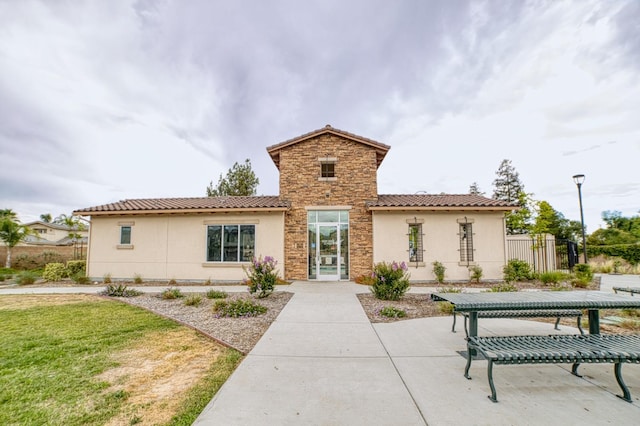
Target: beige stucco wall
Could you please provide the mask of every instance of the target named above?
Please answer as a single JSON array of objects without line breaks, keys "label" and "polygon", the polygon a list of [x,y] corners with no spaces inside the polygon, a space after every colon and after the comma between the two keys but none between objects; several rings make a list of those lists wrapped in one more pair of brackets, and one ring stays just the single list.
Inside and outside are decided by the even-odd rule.
[{"label": "beige stucco wall", "polygon": [[[137,273],[145,280],[193,280],[234,281],[242,280],[247,277],[242,268],[246,263],[234,262],[230,263],[206,262],[206,245],[207,225],[222,224],[256,224],[256,255],[273,256],[278,262],[278,268],[281,274],[284,267],[284,221],[282,212],[274,213],[246,213],[199,215],[174,215],[110,217],[94,216],[91,221],[91,229],[89,241],[88,276],[100,280],[107,272],[114,279],[132,279]],[[131,225],[131,247],[120,246],[120,228],[124,225]]]},{"label": "beige stucco wall", "polygon": [[[373,215],[373,230],[374,262],[407,261],[412,281],[435,281],[432,263],[439,260],[446,268],[445,281],[465,281],[469,279],[469,273],[466,263],[460,263],[459,226],[458,219],[464,220],[465,215],[473,225],[474,263],[483,268],[483,280],[501,280],[503,275],[502,270],[505,260],[505,232],[502,212],[385,212],[375,211]],[[423,221],[422,225],[424,252],[424,263],[416,268],[416,263],[408,263],[408,221]]]}]

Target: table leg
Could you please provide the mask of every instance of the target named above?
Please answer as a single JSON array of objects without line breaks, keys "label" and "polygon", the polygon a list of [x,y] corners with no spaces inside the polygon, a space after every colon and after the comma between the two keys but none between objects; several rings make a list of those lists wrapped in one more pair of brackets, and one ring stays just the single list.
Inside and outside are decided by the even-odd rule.
[{"label": "table leg", "polygon": [[599,315],[599,310],[597,309],[589,309],[588,312],[589,330],[589,334],[600,334]]},{"label": "table leg", "polygon": [[[476,337],[478,334],[478,312],[476,311],[473,311],[469,312],[469,336],[472,337]],[[475,349],[470,349],[470,351],[469,356],[474,357],[472,356],[476,356],[477,352]]]}]

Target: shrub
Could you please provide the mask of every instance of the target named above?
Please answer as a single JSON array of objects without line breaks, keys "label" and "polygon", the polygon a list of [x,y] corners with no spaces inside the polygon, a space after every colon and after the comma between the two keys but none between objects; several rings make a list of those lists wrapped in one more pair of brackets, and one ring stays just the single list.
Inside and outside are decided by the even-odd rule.
[{"label": "shrub", "polygon": [[497,284],[493,286],[489,289],[489,292],[517,292],[518,288],[514,285],[510,283],[503,283],[501,284]]},{"label": "shrub", "polygon": [[445,287],[441,288],[437,288],[437,292],[442,293],[462,293],[462,289],[461,288],[451,287]]},{"label": "shrub", "polygon": [[264,259],[260,258],[254,258],[251,267],[247,268],[243,268],[248,278],[246,282],[248,289],[251,294],[257,293],[257,298],[264,298],[271,294],[278,279],[278,275],[275,269],[277,262],[272,256],[265,256]]},{"label": "shrub", "polygon": [[379,311],[380,315],[390,318],[401,318],[406,317],[407,314],[404,310],[396,308],[392,306],[385,306]]},{"label": "shrub", "polygon": [[216,317],[251,317],[260,315],[266,312],[267,308],[261,305],[255,303],[249,300],[239,299],[229,302],[225,300],[217,300],[213,306],[213,310],[216,314]]},{"label": "shrub", "polygon": [[375,297],[382,300],[399,300],[406,292],[410,288],[409,279],[409,275],[407,272],[407,266],[404,261],[399,264],[394,261],[391,263],[381,262],[375,265],[371,276],[376,280],[370,288]]},{"label": "shrub", "polygon": [[218,290],[212,289],[208,291],[207,290],[206,296],[207,298],[212,299],[223,299],[227,297],[228,296],[226,292]]},{"label": "shrub", "polygon": [[111,275],[110,273],[107,273],[103,275],[103,283],[108,284],[110,284],[112,282]]},{"label": "shrub", "polygon": [[16,275],[15,280],[17,284],[21,285],[34,284],[37,279],[38,279],[38,275],[34,273],[31,271],[24,271]]},{"label": "shrub", "polygon": [[84,260],[69,260],[71,261],[67,261],[66,266],[68,273],[68,275],[72,277],[77,274],[82,273],[84,274],[86,270],[86,261]]},{"label": "shrub", "polygon": [[142,284],[143,282],[142,276],[139,274],[134,274],[134,276],[133,280],[135,284]]},{"label": "shrub", "polygon": [[129,288],[125,285],[121,284],[116,285],[114,284],[109,284],[100,294],[113,297],[133,297],[138,296],[142,294],[142,292],[135,289]]},{"label": "shrub", "polygon": [[508,264],[503,267],[503,271],[504,279],[507,283],[515,281],[523,281],[530,280],[532,276],[531,267],[527,262],[517,259],[512,259],[508,261]]},{"label": "shrub", "polygon": [[68,276],[68,271],[63,263],[48,263],[45,267],[43,274],[43,278],[47,281],[55,282],[59,281]]},{"label": "shrub", "polygon": [[438,261],[434,261],[432,264],[433,268],[432,270],[434,275],[435,276],[438,283],[443,283],[444,281],[446,268],[442,263]]},{"label": "shrub", "polygon": [[440,301],[442,302],[437,302],[439,311],[444,314],[453,314],[454,309],[454,305],[452,303],[445,301]]},{"label": "shrub", "polygon": [[184,296],[180,290],[181,289],[175,288],[168,288],[161,293],[161,298],[165,300],[171,300],[184,297]]},{"label": "shrub", "polygon": [[80,284],[89,284],[90,282],[89,277],[86,276],[84,272],[81,272],[76,274],[71,277],[74,282]]},{"label": "shrub", "polygon": [[479,283],[483,275],[483,269],[479,265],[469,266],[470,276],[470,281],[474,282]]},{"label": "shrub", "polygon": [[573,271],[575,278],[573,281],[573,285],[577,287],[587,287],[589,283],[593,280],[593,273],[589,264],[577,264],[573,266]]},{"label": "shrub", "polygon": [[175,279],[173,278],[169,280],[168,284],[171,285],[176,285],[177,283]]},{"label": "shrub", "polygon": [[539,277],[540,281],[546,284],[557,284],[566,279],[568,277],[565,273],[558,271],[550,271],[548,272],[544,272],[540,273]]},{"label": "shrub", "polygon": [[199,306],[202,302],[202,296],[198,294],[191,294],[185,298],[184,303],[187,306]]}]

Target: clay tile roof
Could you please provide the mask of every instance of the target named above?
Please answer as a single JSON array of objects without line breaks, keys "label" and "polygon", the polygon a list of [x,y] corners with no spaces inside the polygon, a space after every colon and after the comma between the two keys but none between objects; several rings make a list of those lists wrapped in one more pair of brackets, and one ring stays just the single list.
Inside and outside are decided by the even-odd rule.
[{"label": "clay tile roof", "polygon": [[108,204],[76,210],[73,214],[92,214],[142,213],[179,211],[184,212],[203,212],[219,210],[284,210],[289,208],[289,203],[281,200],[276,196],[227,196],[223,197],[172,198],[140,199],[130,199]]},{"label": "clay tile roof", "polygon": [[280,150],[291,145],[328,133],[341,136],[348,139],[367,145],[375,149],[377,154],[377,164],[379,167],[390,147],[389,146],[374,140],[345,131],[335,128],[330,125],[324,127],[313,131],[271,146],[267,147],[267,151],[278,168],[279,168],[279,164]]},{"label": "clay tile roof", "polygon": [[370,209],[403,208],[416,209],[424,208],[453,209],[458,208],[473,209],[475,208],[487,210],[512,210],[517,209],[517,205],[506,202],[485,197],[479,195],[465,194],[383,194],[379,196],[377,201],[368,202],[367,207]]}]

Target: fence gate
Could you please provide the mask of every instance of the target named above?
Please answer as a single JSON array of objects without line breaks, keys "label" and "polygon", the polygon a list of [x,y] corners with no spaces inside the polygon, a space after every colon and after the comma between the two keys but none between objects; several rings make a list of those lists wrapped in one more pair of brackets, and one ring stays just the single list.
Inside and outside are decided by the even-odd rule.
[{"label": "fence gate", "polygon": [[556,240],[553,235],[546,234],[544,235],[507,235],[507,250],[508,260],[513,259],[517,259],[527,262],[531,267],[532,271],[540,273],[544,272],[560,270],[571,270],[578,261],[577,243],[569,240]]}]

